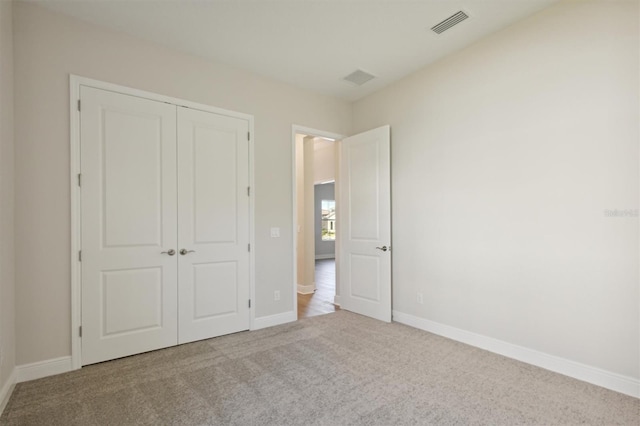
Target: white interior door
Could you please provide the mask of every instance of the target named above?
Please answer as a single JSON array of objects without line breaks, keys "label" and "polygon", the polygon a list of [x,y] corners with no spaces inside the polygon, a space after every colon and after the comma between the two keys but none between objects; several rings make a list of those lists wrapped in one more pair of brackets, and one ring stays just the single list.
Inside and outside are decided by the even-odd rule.
[{"label": "white interior door", "polygon": [[177,249],[176,210],[176,107],[168,104],[83,86],[81,90],[81,161],[82,183],[81,189],[82,289],[82,361],[85,365],[177,344],[177,258],[168,251]]},{"label": "white interior door", "polygon": [[339,202],[337,206],[339,215],[338,228],[340,243],[340,266],[341,308],[387,322],[391,322],[391,254],[390,150],[390,126],[384,126],[342,140],[340,147]]},{"label": "white interior door", "polygon": [[246,120],[178,107],[178,170],[179,312],[179,344],[249,329],[250,324],[249,307],[249,169],[248,140],[249,124]]}]

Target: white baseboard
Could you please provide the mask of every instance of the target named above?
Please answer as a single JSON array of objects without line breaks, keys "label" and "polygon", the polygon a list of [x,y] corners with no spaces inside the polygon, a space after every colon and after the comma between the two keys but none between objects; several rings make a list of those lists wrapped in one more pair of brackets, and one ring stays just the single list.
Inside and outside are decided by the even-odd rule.
[{"label": "white baseboard", "polygon": [[63,357],[47,360],[29,364],[17,366],[16,369],[16,382],[19,383],[68,372],[73,370],[71,355]]},{"label": "white baseboard", "polygon": [[297,292],[301,294],[310,294],[314,293],[315,289],[315,283],[312,285],[307,285],[297,284]]},{"label": "white baseboard", "polygon": [[335,257],[335,253],[331,253],[329,254],[319,254],[315,255],[315,259],[317,260],[326,259],[334,259]]},{"label": "white baseboard", "polygon": [[16,372],[15,367],[11,374],[0,391],[0,415],[2,415],[7,404],[15,387],[16,381]]},{"label": "white baseboard", "polygon": [[252,330],[256,330],[269,327],[296,321],[297,316],[294,310],[286,312],[269,316],[257,318],[254,319],[254,324]]},{"label": "white baseboard", "polygon": [[394,321],[473,346],[536,366],[631,396],[640,398],[640,380],[604,370],[591,366],[516,345],[496,339],[400,312],[394,311],[392,316]]},{"label": "white baseboard", "polygon": [[340,297],[339,295],[335,295],[334,298],[334,305],[341,306],[340,303]]}]

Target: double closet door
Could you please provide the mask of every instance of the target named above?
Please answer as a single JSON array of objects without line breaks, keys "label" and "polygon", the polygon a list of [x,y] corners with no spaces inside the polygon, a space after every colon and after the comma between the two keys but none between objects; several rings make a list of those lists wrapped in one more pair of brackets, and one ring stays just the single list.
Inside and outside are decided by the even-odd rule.
[{"label": "double closet door", "polygon": [[82,362],[85,365],[248,329],[250,324],[249,304],[249,176],[248,121],[83,85],[80,90],[81,198]]}]

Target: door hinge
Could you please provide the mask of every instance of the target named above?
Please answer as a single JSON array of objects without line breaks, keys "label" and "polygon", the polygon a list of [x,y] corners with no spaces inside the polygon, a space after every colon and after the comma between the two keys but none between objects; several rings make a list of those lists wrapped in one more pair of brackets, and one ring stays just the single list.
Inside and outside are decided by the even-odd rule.
[{"label": "door hinge", "polygon": [[250,141],[250,132],[248,132],[247,135],[247,140]]},{"label": "door hinge", "polygon": [[248,245],[248,252],[252,251],[251,250],[251,247],[249,243]]},{"label": "door hinge", "polygon": [[80,111],[81,111],[81,101],[82,100],[78,99],[77,104],[77,110]]},{"label": "door hinge", "polygon": [[82,326],[80,326],[79,329],[79,337],[82,337]]},{"label": "door hinge", "polygon": [[251,299],[249,299],[248,302],[248,307],[251,308]]},{"label": "door hinge", "polygon": [[78,259],[81,263],[82,259],[82,252],[83,251],[79,250],[78,255]]},{"label": "door hinge", "polygon": [[250,196],[250,187],[247,187],[247,196]]},{"label": "door hinge", "polygon": [[78,186],[81,187],[81,175],[80,172],[77,176]]}]

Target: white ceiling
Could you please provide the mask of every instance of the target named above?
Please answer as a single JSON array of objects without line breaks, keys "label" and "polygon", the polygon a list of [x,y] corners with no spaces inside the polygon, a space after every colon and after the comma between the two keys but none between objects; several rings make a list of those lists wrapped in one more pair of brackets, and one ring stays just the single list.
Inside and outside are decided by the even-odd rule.
[{"label": "white ceiling", "polygon": [[[439,59],[552,4],[558,0],[210,0],[23,0],[43,5],[48,8],[77,18],[124,32],[219,62],[242,68],[300,87],[349,100],[359,99]],[[429,28],[460,10],[470,14],[470,18],[438,36],[431,32]],[[361,69],[378,77],[356,88],[341,79],[357,69]]]}]

